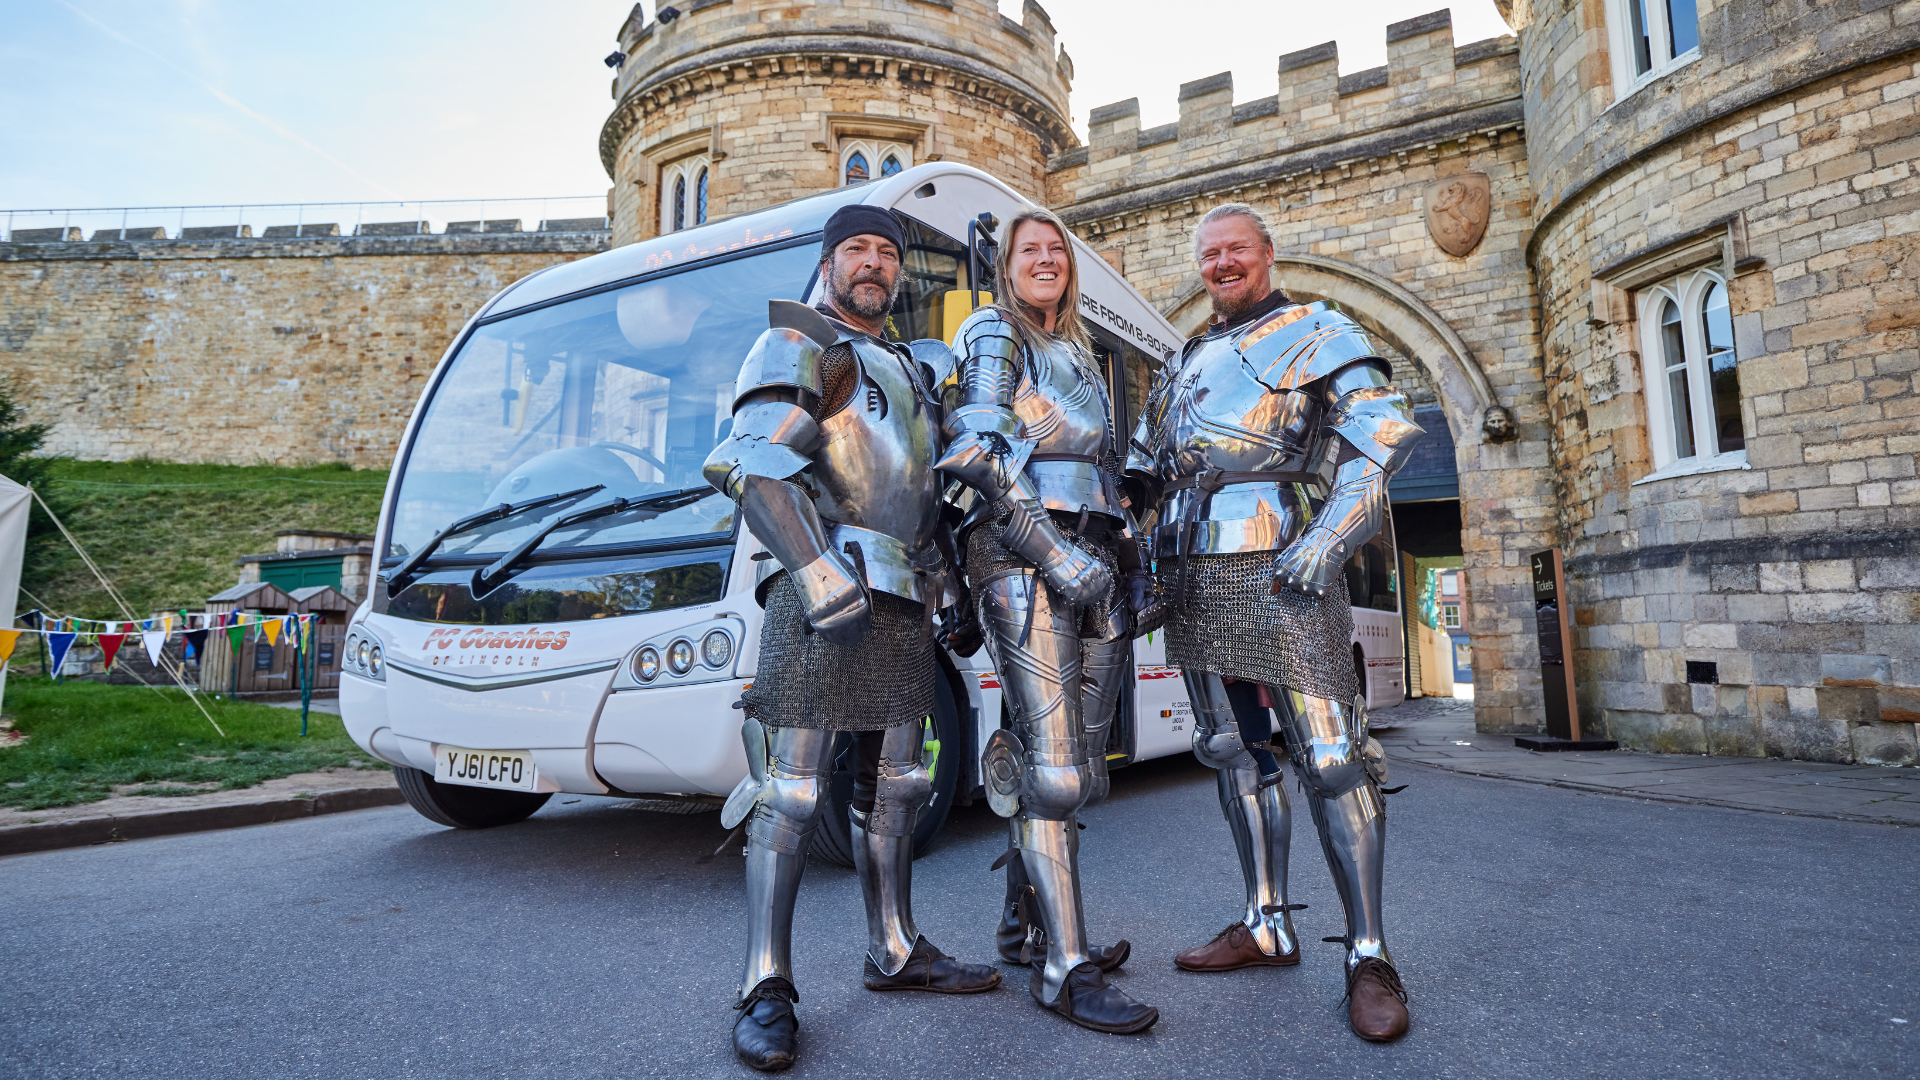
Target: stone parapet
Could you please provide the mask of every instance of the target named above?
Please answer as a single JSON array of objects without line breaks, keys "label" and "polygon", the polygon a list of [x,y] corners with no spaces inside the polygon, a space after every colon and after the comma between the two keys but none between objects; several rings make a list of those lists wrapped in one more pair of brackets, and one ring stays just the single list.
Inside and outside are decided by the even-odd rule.
[{"label": "stone parapet", "polygon": [[286,259],[405,255],[517,254],[555,252],[591,254],[610,248],[609,232],[491,232],[392,236],[373,235],[361,236],[316,235],[251,239],[179,240],[100,240],[47,243],[0,243],[0,262],[25,262],[108,259],[159,260],[196,259]]},{"label": "stone parapet", "polygon": [[1389,27],[1388,65],[1340,77],[1337,44],[1329,42],[1279,57],[1277,94],[1236,105],[1232,76],[1224,73],[1183,85],[1179,98],[1180,120],[1166,129],[1140,129],[1138,100],[1093,109],[1089,119],[1089,152],[1084,158],[1064,153],[1049,162],[1048,191],[1052,203],[1125,210],[1247,184],[1328,172],[1399,168],[1409,157],[1451,152],[1450,145],[1520,129],[1522,121],[1518,44],[1510,37],[1454,48],[1450,13],[1444,10]]},{"label": "stone parapet", "polygon": [[678,162],[696,161],[708,172],[707,213],[713,217],[753,210],[791,196],[840,185],[843,155],[853,142],[905,146],[911,164],[944,158],[982,167],[1035,199],[1044,196],[1044,163],[1051,154],[1077,144],[1067,107],[1072,67],[1042,7],[1027,2],[1020,23],[1006,19],[987,0],[858,0],[848,3],[721,0],[686,9],[670,23],[623,24],[622,48],[629,54],[612,88],[617,105],[601,130],[600,156],[615,184],[613,200],[617,243],[654,236],[673,219],[663,208],[662,176]]}]

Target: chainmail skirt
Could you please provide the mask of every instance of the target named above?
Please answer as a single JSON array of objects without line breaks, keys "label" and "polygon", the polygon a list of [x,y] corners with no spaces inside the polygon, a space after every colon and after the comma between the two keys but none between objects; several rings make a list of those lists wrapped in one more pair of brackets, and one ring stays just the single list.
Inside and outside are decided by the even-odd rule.
[{"label": "chainmail skirt", "polygon": [[1321,598],[1287,590],[1272,594],[1272,565],[1277,552],[1261,551],[1219,555],[1194,555],[1187,575],[1185,603],[1181,604],[1179,560],[1162,561],[1157,585],[1171,605],[1164,627],[1169,665],[1270,685],[1288,687],[1309,695],[1350,703],[1358,694],[1351,649],[1353,625],[1350,604],[1343,582],[1338,582]]},{"label": "chainmail skirt", "polygon": [[818,634],[807,633],[802,604],[788,576],[782,572],[771,582],[767,596],[757,673],[750,688],[742,694],[746,715],[770,726],[851,731],[875,731],[921,720],[933,713],[937,672],[935,648],[924,604],[890,594],[871,590],[872,626],[859,642],[851,646],[836,646]]},{"label": "chainmail skirt", "polygon": [[[965,572],[969,586],[976,594],[987,580],[1007,571],[1038,573],[1033,562],[1007,548],[1002,539],[1009,512],[1003,509],[998,515],[978,523],[967,534]],[[1113,591],[1121,581],[1116,543],[1111,536],[1099,530],[1088,529],[1092,535],[1082,534],[1056,513],[1052,519],[1065,539],[1105,564],[1115,585],[1110,588],[1104,602],[1084,606],[1080,613],[1080,632],[1082,637],[1101,639],[1107,636],[1104,616],[1114,603]]]}]

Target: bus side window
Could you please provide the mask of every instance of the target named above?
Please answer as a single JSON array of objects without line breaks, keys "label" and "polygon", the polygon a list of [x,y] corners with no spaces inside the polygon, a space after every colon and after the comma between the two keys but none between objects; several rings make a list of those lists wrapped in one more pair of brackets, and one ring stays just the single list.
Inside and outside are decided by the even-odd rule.
[{"label": "bus side window", "polygon": [[1371,592],[1368,605],[1376,610],[1391,612],[1398,610],[1398,599],[1395,592],[1394,576],[1391,570],[1392,554],[1383,537],[1377,537],[1363,547],[1362,555],[1368,563]]},{"label": "bus side window", "polygon": [[1351,607],[1362,608],[1371,606],[1371,593],[1368,567],[1365,554],[1372,547],[1368,545],[1349,559],[1345,567],[1345,574]]}]

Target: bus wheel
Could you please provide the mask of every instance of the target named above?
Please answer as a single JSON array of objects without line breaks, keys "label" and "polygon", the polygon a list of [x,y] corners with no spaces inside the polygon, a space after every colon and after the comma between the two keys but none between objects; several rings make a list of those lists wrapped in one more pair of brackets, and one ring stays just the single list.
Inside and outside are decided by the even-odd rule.
[{"label": "bus wheel", "polygon": [[[914,858],[919,858],[928,851],[943,827],[956,794],[957,778],[963,773],[965,740],[949,682],[943,670],[936,681],[935,712],[926,729],[923,758],[932,771],[932,790],[928,803],[921,808],[914,834]],[[853,793],[852,735],[842,733],[836,737],[834,772],[811,847],[812,855],[834,865],[853,868],[849,815]]]},{"label": "bus wheel", "polygon": [[395,767],[394,771],[398,787],[409,805],[423,816],[436,823],[455,828],[478,829],[517,823],[532,815],[550,799],[550,793],[532,793],[481,788],[439,783],[428,773],[415,768]]},{"label": "bus wheel", "polygon": [[1356,683],[1359,695],[1362,699],[1370,701],[1371,696],[1368,687],[1366,662],[1364,653],[1360,645],[1355,645],[1352,650]]}]

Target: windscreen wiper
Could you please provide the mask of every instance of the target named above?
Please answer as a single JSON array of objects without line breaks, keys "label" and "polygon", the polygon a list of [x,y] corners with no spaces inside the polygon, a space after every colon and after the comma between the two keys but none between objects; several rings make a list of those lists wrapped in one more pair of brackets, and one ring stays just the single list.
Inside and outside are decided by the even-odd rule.
[{"label": "windscreen wiper", "polygon": [[471,586],[474,597],[486,595],[516,573],[537,548],[553,533],[596,519],[637,511],[663,512],[693,504],[717,493],[717,488],[703,484],[697,487],[685,488],[636,499],[619,498],[560,517],[491,564],[475,572]]},{"label": "windscreen wiper", "polygon": [[390,595],[403,591],[418,577],[425,562],[432,557],[446,540],[458,534],[514,517],[526,512],[558,502],[587,495],[602,489],[605,485],[594,485],[563,493],[544,496],[518,504],[503,503],[456,520],[436,534],[390,573],[385,575]]}]

